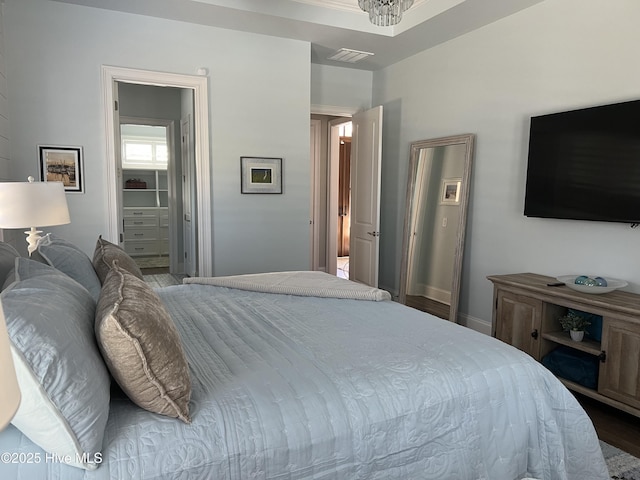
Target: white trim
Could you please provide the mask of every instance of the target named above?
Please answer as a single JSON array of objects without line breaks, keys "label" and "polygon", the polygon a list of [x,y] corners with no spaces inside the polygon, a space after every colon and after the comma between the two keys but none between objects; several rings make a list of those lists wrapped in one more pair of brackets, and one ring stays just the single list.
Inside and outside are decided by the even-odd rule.
[{"label": "white trim", "polygon": [[490,336],[492,331],[492,327],[491,323],[479,318],[477,318],[467,314],[459,314],[457,319],[457,323],[461,325],[471,329]]},{"label": "white trim", "polygon": [[311,105],[311,114],[337,116],[350,117],[362,109],[355,107],[332,106],[330,105]]},{"label": "white trim", "polygon": [[421,296],[443,303],[450,304],[451,298],[451,291],[445,290],[434,286],[421,283],[418,283],[414,291],[409,295],[416,295]]},{"label": "white trim", "polygon": [[198,253],[198,271],[200,276],[213,276],[211,209],[211,195],[208,102],[208,78],[204,76],[186,75],[133,69],[102,65],[103,104],[105,119],[107,165],[107,200],[109,212],[108,227],[108,239],[117,243],[119,239],[120,227],[117,217],[117,176],[115,156],[114,121],[113,109],[114,101],[113,82],[119,82],[193,89],[194,94],[195,154],[197,191]]},{"label": "white trim", "polygon": [[359,7],[356,3],[348,3],[344,0],[293,0],[299,3],[303,3],[307,4],[326,8],[330,8],[343,11],[356,12],[364,13]]},{"label": "white trim", "polygon": [[[303,3],[311,5],[316,6],[327,8],[331,8],[337,10],[353,12],[359,13],[364,13],[359,7],[357,3],[353,0],[292,0],[299,3]],[[426,0],[415,0],[413,7],[414,8],[424,2]]]}]

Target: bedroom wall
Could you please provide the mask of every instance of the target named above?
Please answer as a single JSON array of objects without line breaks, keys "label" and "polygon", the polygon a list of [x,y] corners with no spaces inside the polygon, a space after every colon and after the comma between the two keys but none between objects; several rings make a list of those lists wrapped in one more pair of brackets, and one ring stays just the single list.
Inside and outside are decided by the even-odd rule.
[{"label": "bedroom wall", "polygon": [[464,133],[477,133],[460,307],[463,321],[488,331],[492,308],[492,286],[486,275],[532,271],[553,276],[572,273],[591,272],[629,281],[631,291],[640,292],[639,247],[640,231],[623,224],[526,218],[523,214],[529,118],[534,115],[640,98],[640,63],[636,61],[640,35],[636,20],[640,17],[640,3],[635,0],[604,1],[548,0],[512,16],[405,60],[373,74],[373,104],[384,104],[386,127],[383,139],[381,282],[397,290],[398,286],[403,214],[410,141]]},{"label": "bedroom wall", "polygon": [[3,13],[4,9],[2,4],[0,4],[0,181],[7,181],[10,177],[9,135],[8,120],[7,89],[5,58],[4,22]]},{"label": "bedroom wall", "polygon": [[313,113],[335,115],[350,114],[371,108],[373,72],[342,67],[315,64],[311,64],[311,109]]},{"label": "bedroom wall", "polygon": [[[8,96],[7,88],[5,59],[4,20],[4,5],[0,2],[0,182],[11,180],[10,172],[11,168],[9,141],[9,131],[8,108],[7,98]],[[0,240],[18,247],[20,242],[18,236],[12,231],[4,231],[0,228]],[[26,245],[24,250],[26,253]]]},{"label": "bedroom wall", "polygon": [[[72,224],[50,230],[73,240],[88,253],[93,251],[96,237],[107,230],[105,143],[100,67],[106,65],[194,75],[200,66],[209,69],[209,90],[214,266],[215,275],[276,270],[306,269],[309,263],[308,223],[309,219],[308,180],[309,176],[310,46],[307,42],[258,35],[43,0],[7,0],[5,6],[6,52],[11,144],[11,156],[16,162],[10,178],[18,179],[37,172],[37,145],[44,143],[59,145],[82,145],[84,149],[86,191],[85,195],[67,195]],[[284,194],[280,195],[240,195],[240,156],[283,157]]]}]

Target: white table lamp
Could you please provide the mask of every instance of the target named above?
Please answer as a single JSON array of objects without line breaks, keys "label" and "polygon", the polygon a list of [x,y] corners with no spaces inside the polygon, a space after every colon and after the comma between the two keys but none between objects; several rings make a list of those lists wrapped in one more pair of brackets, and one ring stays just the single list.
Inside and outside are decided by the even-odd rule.
[{"label": "white table lamp", "polygon": [[0,228],[6,229],[25,228],[31,228],[26,232],[29,256],[35,250],[42,231],[35,229],[39,227],[61,225],[70,223],[70,218],[63,184],[59,182],[34,182],[33,177],[29,177],[29,182],[0,182]]},{"label": "white table lamp", "polygon": [[0,302],[0,430],[4,429],[14,416],[20,403],[21,398],[12,358],[4,314]]}]

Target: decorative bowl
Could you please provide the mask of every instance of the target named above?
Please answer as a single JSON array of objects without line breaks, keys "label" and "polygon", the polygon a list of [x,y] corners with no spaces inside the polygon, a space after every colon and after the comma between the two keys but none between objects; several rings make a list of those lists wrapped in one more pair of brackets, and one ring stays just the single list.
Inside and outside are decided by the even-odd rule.
[{"label": "decorative bowl", "polygon": [[593,279],[604,277],[580,275],[567,275],[562,276],[556,277],[558,281],[562,282],[570,288],[579,292],[591,294],[602,294],[610,292],[628,285],[626,281],[610,278],[603,278],[606,282],[606,286],[579,284],[575,283],[577,277],[585,277]]}]

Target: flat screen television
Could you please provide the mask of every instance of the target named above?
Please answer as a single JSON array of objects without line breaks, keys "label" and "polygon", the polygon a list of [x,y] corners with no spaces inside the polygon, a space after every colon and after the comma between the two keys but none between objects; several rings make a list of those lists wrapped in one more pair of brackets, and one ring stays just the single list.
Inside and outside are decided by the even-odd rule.
[{"label": "flat screen television", "polygon": [[534,217],[617,222],[640,224],[640,100],[531,117],[524,215]]}]

